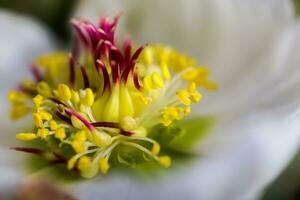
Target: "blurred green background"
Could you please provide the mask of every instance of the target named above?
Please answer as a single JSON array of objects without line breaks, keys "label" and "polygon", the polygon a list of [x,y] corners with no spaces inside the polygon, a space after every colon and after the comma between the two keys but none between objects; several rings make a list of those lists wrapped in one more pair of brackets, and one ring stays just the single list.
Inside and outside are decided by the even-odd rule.
[{"label": "blurred green background", "polygon": [[[0,8],[8,9],[23,14],[34,17],[47,26],[57,37],[61,42],[66,44],[69,43],[71,37],[69,26],[69,21],[71,14],[79,0],[0,0]],[[300,151],[290,164],[278,178],[273,182],[271,186],[267,188],[264,194],[261,199],[264,200],[296,200],[300,199]],[[300,0],[291,0],[294,4],[295,11],[295,15],[300,18]]]}]

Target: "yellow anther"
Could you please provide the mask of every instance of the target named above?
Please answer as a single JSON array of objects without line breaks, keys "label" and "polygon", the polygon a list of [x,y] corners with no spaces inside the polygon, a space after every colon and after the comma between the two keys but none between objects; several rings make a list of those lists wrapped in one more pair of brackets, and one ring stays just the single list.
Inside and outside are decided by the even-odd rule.
[{"label": "yellow anther", "polygon": [[24,116],[29,113],[31,109],[26,105],[20,104],[21,105],[17,104],[19,105],[13,105],[13,106],[10,112],[10,118],[14,120],[15,119],[17,119]]},{"label": "yellow anther", "polygon": [[94,101],[94,96],[93,91],[89,88],[85,89],[85,90],[80,92],[81,104],[82,104],[89,107],[93,105]]},{"label": "yellow anther", "polygon": [[162,64],[161,62],[161,69],[163,76],[166,80],[169,80],[171,77],[168,66],[167,65],[164,61]]},{"label": "yellow anther", "polygon": [[41,115],[38,113],[34,113],[32,117],[33,122],[36,127],[43,127],[43,121]]},{"label": "yellow anther", "polygon": [[71,101],[75,103],[79,103],[80,102],[80,98],[78,92],[77,92],[73,90],[71,90]]},{"label": "yellow anther", "polygon": [[49,123],[50,128],[53,132],[54,131],[59,127],[57,123],[55,122],[57,121],[51,120]]},{"label": "yellow anther", "polygon": [[40,95],[36,95],[33,99],[33,101],[36,107],[40,107],[44,100],[44,98]]},{"label": "yellow anther", "polygon": [[101,157],[99,161],[99,171],[100,169],[101,173],[106,174],[108,171],[110,167],[110,166],[108,162],[108,158],[106,157]]},{"label": "yellow anther", "polygon": [[204,77],[204,78],[209,76],[210,72],[210,69],[206,67],[199,67],[197,68],[198,72],[198,76],[200,77]]},{"label": "yellow anther", "polygon": [[71,142],[71,146],[72,146],[75,152],[79,154],[80,153],[84,153],[86,150],[86,148],[84,144],[85,143],[75,140]]},{"label": "yellow anther", "polygon": [[72,158],[68,160],[67,167],[69,170],[73,169],[77,160],[77,156],[73,156]]},{"label": "yellow anther", "polygon": [[33,140],[37,138],[37,135],[33,133],[19,133],[16,135],[16,139],[20,140],[27,141]]},{"label": "yellow anther", "polygon": [[78,141],[79,142],[85,142],[87,139],[86,135],[86,131],[82,130],[83,131],[78,131],[75,135],[74,140]]},{"label": "yellow anther", "polygon": [[197,68],[192,68],[192,69],[183,74],[182,77],[183,79],[192,81],[193,80],[196,78],[197,78],[199,72]]},{"label": "yellow anther", "polygon": [[207,84],[206,82],[204,86],[205,88],[205,89],[214,91],[218,89],[218,85],[216,83],[212,82],[207,82]]},{"label": "yellow anther", "polygon": [[150,76],[145,76],[143,80],[143,89],[146,91],[148,91],[152,89],[152,81]]},{"label": "yellow anther", "polygon": [[153,155],[158,155],[158,154],[160,151],[160,145],[158,143],[154,143],[156,144],[153,144],[152,151],[151,151]]},{"label": "yellow anther", "polygon": [[195,102],[199,102],[202,98],[201,92],[200,94],[198,91],[194,91],[196,92],[191,93],[191,99]]},{"label": "yellow anther", "polygon": [[160,75],[156,72],[154,72],[151,76],[152,81],[154,85],[158,88],[163,88],[164,86],[164,82]]},{"label": "yellow anther", "polygon": [[91,158],[87,156],[84,156],[80,158],[77,165],[80,172],[80,175],[86,178],[90,178],[94,177],[97,173],[98,171],[98,167],[97,163],[93,163],[91,160]]},{"label": "yellow anther", "polygon": [[43,120],[50,121],[52,119],[52,115],[48,112],[44,110],[42,110],[38,113],[42,119]]},{"label": "yellow anther", "polygon": [[143,52],[145,61],[146,66],[147,65],[151,65],[153,62],[153,51],[151,47],[146,47],[148,48],[145,48]]},{"label": "yellow anther", "polygon": [[135,127],[136,129],[137,124],[135,119],[132,117],[127,116],[125,117],[121,120],[121,125],[122,129],[126,131],[130,131],[134,129]]},{"label": "yellow anther", "polygon": [[172,161],[170,157],[168,156],[160,156],[159,159],[160,166],[161,165],[166,168],[169,168],[171,165]]},{"label": "yellow anther", "polygon": [[59,84],[57,90],[57,94],[56,94],[59,99],[66,102],[70,100],[72,95],[71,96],[71,91],[69,87],[67,85],[63,84]]},{"label": "yellow anther", "polygon": [[97,146],[101,147],[105,147],[111,144],[112,140],[111,136],[108,134],[102,131],[95,131],[97,132],[93,132],[93,141]]},{"label": "yellow anther", "polygon": [[48,97],[52,95],[51,92],[51,90],[49,86],[46,82],[42,81],[43,82],[39,82],[37,85],[37,90],[39,94],[45,97]]},{"label": "yellow anther", "polygon": [[19,92],[12,90],[14,91],[11,91],[9,92],[7,97],[9,101],[13,102],[18,99],[19,94],[18,96]]},{"label": "yellow anther", "polygon": [[149,99],[144,96],[143,95],[142,93],[138,93],[138,96],[140,100],[141,100],[144,105],[148,105],[149,103]]},{"label": "yellow anther", "polygon": [[56,138],[62,141],[62,140],[66,138],[66,136],[65,129],[61,127],[56,130],[55,131],[55,138]]},{"label": "yellow anther", "polygon": [[191,110],[190,106],[188,106],[184,108],[184,112],[185,114],[189,114],[191,111]]},{"label": "yellow anther", "polygon": [[189,93],[185,90],[178,90],[177,93],[176,92],[178,99],[179,97],[180,102],[184,104],[185,105],[189,105],[191,104],[191,100],[189,98]]},{"label": "yellow anther", "polygon": [[196,91],[196,83],[193,81],[189,83],[188,88],[188,92],[192,93]]},{"label": "yellow anther", "polygon": [[39,130],[38,128],[37,135],[42,139],[46,139],[49,134],[49,130],[45,128],[40,128]]},{"label": "yellow anther", "polygon": [[78,169],[82,172],[84,173],[90,170],[92,163],[90,157],[86,156],[84,156],[80,158],[78,162]]},{"label": "yellow anther", "polygon": [[178,107],[166,107],[163,111],[162,122],[165,126],[169,126],[176,118],[178,120],[182,118],[181,112],[183,112],[183,109]]}]

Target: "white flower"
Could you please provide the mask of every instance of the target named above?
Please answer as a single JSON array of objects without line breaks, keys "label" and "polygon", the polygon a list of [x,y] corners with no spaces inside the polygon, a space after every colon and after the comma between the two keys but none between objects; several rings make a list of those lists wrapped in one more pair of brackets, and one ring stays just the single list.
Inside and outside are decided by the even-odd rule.
[{"label": "white flower", "polygon": [[[299,95],[297,91],[297,84],[300,80],[298,69],[299,57],[297,53],[300,47],[298,40],[300,27],[294,20],[291,6],[288,1],[272,0],[225,1],[219,0],[183,1],[161,1],[157,0],[147,1],[101,1],[91,0],[82,2],[77,15],[96,18],[100,14],[110,14],[111,16],[120,11],[124,12],[121,33],[130,33],[137,42],[157,42],[169,44],[199,59],[203,64],[213,67],[213,79],[218,81],[220,88],[219,92],[209,95],[198,110],[199,114],[212,114],[218,117],[218,123],[213,131],[204,143],[193,151],[200,154],[198,161],[176,173],[172,172],[163,181],[140,182],[125,174],[114,174],[101,181],[91,181],[73,185],[70,189],[75,195],[82,199],[117,199],[121,198],[136,199],[251,199],[256,198],[260,191],[276,177],[289,161],[298,147],[300,136],[300,117],[298,113],[299,103]],[[1,160],[1,167],[3,162],[8,166],[5,155]],[[21,55],[14,54],[16,59]],[[4,48],[3,42],[0,49]],[[3,173],[7,167],[3,167]],[[21,23],[18,28],[22,29]]]}]

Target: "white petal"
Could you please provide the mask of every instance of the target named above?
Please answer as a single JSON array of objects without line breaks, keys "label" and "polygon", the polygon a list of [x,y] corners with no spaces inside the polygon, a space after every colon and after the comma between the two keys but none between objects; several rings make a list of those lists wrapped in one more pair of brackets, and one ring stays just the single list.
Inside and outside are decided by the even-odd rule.
[{"label": "white petal", "polygon": [[81,3],[75,15],[90,17],[96,21],[98,15],[109,14],[111,17],[121,11],[124,13],[121,23],[121,33],[130,33],[135,42],[144,43],[152,43],[157,42],[169,44],[199,59],[202,65],[207,65],[212,67],[212,78],[219,83],[220,89],[217,93],[210,95],[212,98],[205,98],[202,104],[201,111],[210,113],[225,112],[235,109],[246,108],[251,101],[251,96],[265,84],[266,77],[273,67],[273,61],[271,53],[273,53],[274,44],[284,31],[294,23],[293,14],[293,10],[290,1],[282,0],[231,0],[227,1],[219,0],[189,0],[191,1],[177,0],[164,1],[156,0],[149,1],[129,0],[125,1],[119,0],[109,2],[100,0],[81,1]]},{"label": "white petal", "polygon": [[15,198],[17,187],[21,180],[24,175],[24,170],[23,172],[22,167],[24,164],[24,158],[22,154],[9,149],[6,147],[1,147],[0,150],[0,195],[1,199],[15,199]]},{"label": "white petal", "polygon": [[11,122],[9,119],[9,104],[6,99],[7,93],[10,90],[16,87],[18,82],[23,79],[30,77],[28,67],[36,57],[42,54],[54,49],[55,44],[50,35],[46,30],[44,26],[38,23],[32,19],[27,17],[18,15],[4,10],[0,10],[0,25],[1,29],[0,36],[0,53],[1,57],[0,62],[0,90],[1,116],[0,120],[1,134],[0,136],[1,144],[9,144],[9,141],[14,141],[14,133],[19,130],[16,128],[22,126],[24,131],[25,122]]},{"label": "white petal", "polygon": [[129,176],[121,173],[106,177],[102,180],[88,182],[73,186],[71,189],[74,194],[81,199],[89,199],[91,200],[100,198],[105,199],[142,199],[146,200],[155,199],[194,199],[217,200],[229,199],[233,200],[250,199],[254,198],[280,171],[291,158],[292,154],[298,147],[300,140],[300,125],[298,122],[300,118],[300,113],[289,114],[291,108],[285,108],[280,110],[255,111],[246,115],[235,117],[225,123],[216,130],[218,137],[226,140],[229,147],[223,149],[223,151],[212,151],[212,144],[217,150],[218,148],[216,141],[210,144],[206,154],[193,163],[182,169],[178,169],[161,180],[155,180],[144,182]]}]

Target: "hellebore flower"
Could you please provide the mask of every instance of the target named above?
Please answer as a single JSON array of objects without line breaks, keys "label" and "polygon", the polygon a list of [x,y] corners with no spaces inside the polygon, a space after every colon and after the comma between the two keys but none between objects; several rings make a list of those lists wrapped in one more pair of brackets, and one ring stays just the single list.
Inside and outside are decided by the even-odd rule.
[{"label": "hellebore flower", "polygon": [[[118,47],[115,41],[115,32],[119,16],[110,21],[108,17],[101,17],[97,27],[85,19],[71,21],[78,36],[71,53],[56,53],[40,57],[30,68],[35,80],[23,81],[16,90],[11,91],[7,97],[12,102],[11,119],[18,119],[32,111],[32,121],[36,128],[35,132],[21,132],[16,135],[17,139],[27,141],[39,139],[45,141],[50,150],[44,150],[28,147],[17,147],[16,150],[47,156],[52,153],[55,158],[50,159],[50,163],[66,163],[68,168],[78,171],[83,177],[90,178],[95,176],[98,172],[107,173],[110,166],[110,159],[114,160],[113,156],[121,163],[135,166],[138,160],[155,161],[165,167],[171,167],[171,158],[166,155],[159,155],[162,144],[155,139],[165,138],[168,132],[172,131],[174,136],[186,130],[172,126],[174,121],[180,120],[191,111],[191,104],[199,102],[203,97],[197,89],[201,87],[208,90],[216,90],[218,85],[208,79],[209,69],[205,67],[197,67],[196,62],[192,59],[181,54],[169,47],[161,45],[140,46],[134,51],[130,40],[124,40],[122,49]],[[173,138],[169,137],[165,143],[170,143]],[[130,161],[123,157],[130,157]]]},{"label": "hellebore flower", "polygon": [[122,32],[130,32],[136,42],[161,42],[169,44],[186,53],[193,56],[207,66],[211,66],[213,80],[217,81],[220,87],[218,91],[210,94],[205,94],[199,108],[195,107],[195,115],[206,114],[214,116],[216,120],[214,128],[202,143],[195,145],[187,151],[195,153],[198,157],[195,162],[187,163],[179,170],[167,169],[166,176],[161,179],[148,182],[138,181],[123,173],[110,174],[103,181],[91,180],[71,186],[70,190],[77,196],[83,199],[114,199],[127,197],[133,199],[254,199],[268,183],[275,178],[286,165],[297,149],[299,142],[299,125],[297,84],[299,79],[297,75],[297,67],[300,59],[296,52],[299,47],[297,40],[299,33],[299,26],[293,19],[291,6],[288,1],[221,1],[214,0],[188,1],[148,1],[148,2],[134,1],[90,1],[82,2],[78,12],[89,18],[89,15],[97,16],[101,13],[112,15],[120,11],[124,11]]}]

